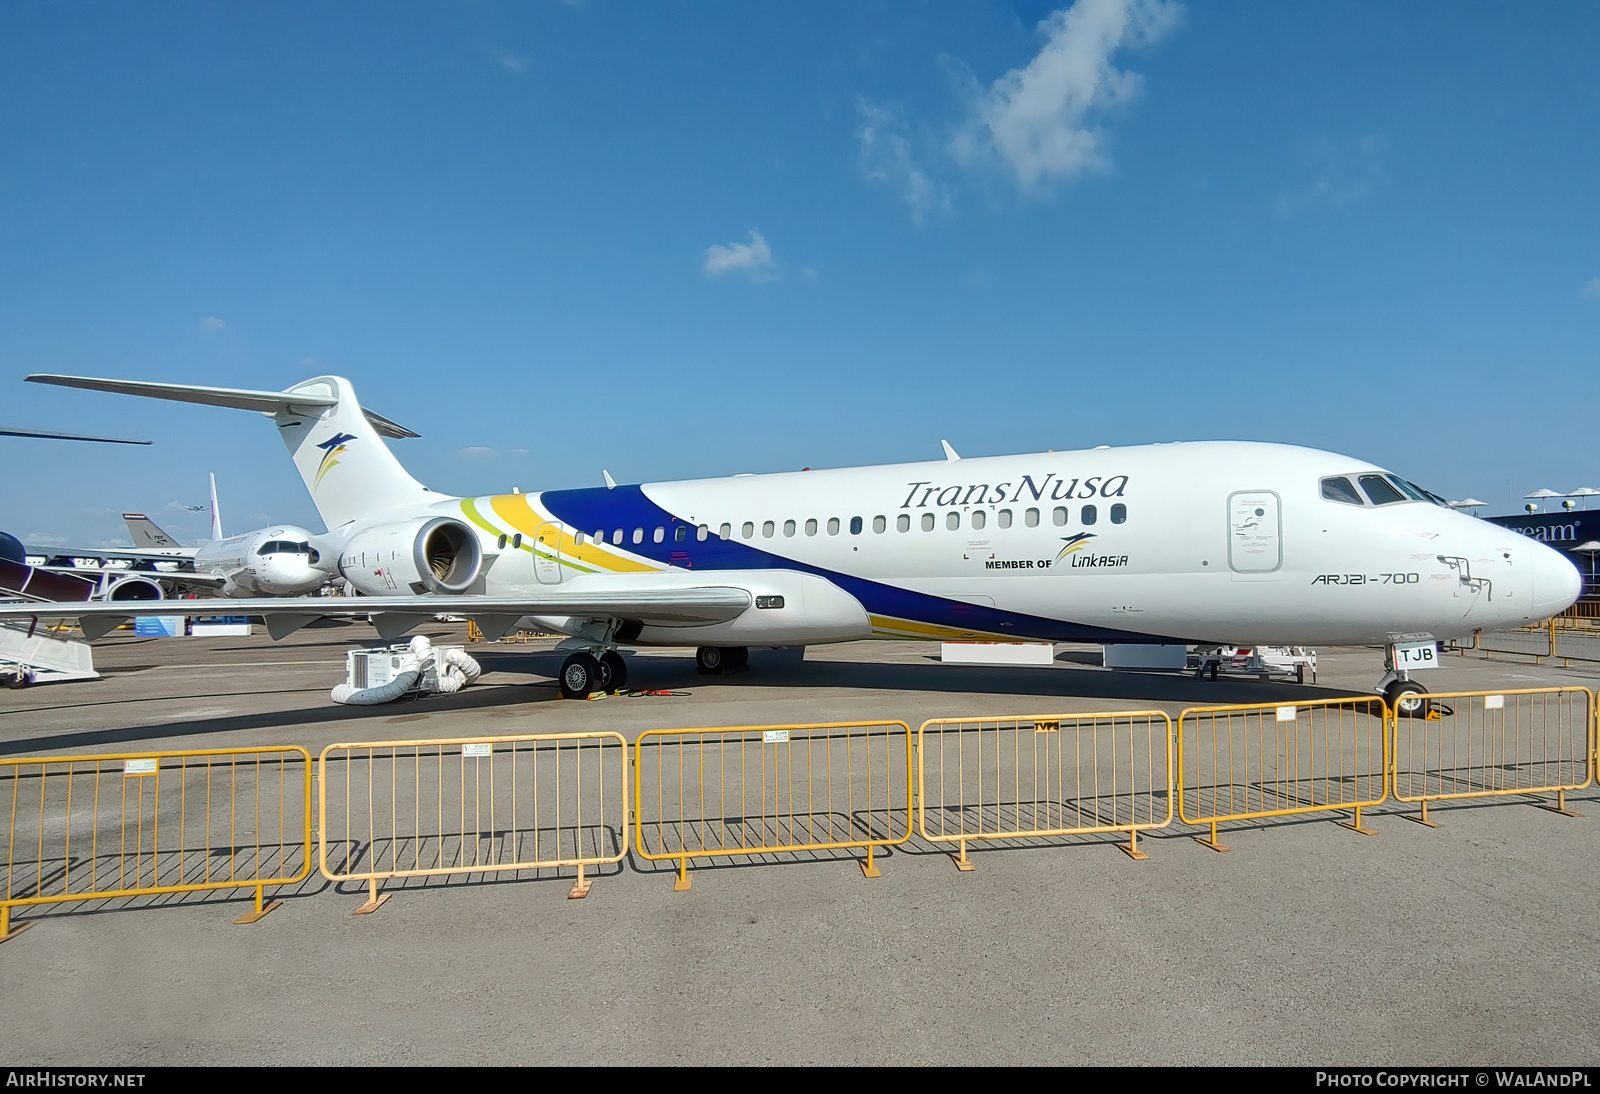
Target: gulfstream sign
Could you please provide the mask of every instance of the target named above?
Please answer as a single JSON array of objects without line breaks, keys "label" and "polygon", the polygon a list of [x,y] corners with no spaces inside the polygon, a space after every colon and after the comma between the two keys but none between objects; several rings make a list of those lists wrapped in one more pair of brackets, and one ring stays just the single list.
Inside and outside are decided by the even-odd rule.
[{"label": "gulfstream sign", "polygon": [[1129,480],[1128,475],[1092,476],[1082,480],[1058,478],[1050,472],[1036,483],[1032,476],[1024,475],[1019,483],[1003,482],[992,486],[988,483],[944,486],[928,481],[908,483],[909,491],[900,508],[925,508],[931,504],[942,507],[1021,502],[1025,498],[1032,501],[1122,497]]}]

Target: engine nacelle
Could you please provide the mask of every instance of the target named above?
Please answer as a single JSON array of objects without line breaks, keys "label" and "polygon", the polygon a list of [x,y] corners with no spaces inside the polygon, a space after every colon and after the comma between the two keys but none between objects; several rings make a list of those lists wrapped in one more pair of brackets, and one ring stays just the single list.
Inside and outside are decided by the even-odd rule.
[{"label": "engine nacelle", "polygon": [[367,529],[350,538],[339,559],[339,573],[361,594],[375,596],[431,593],[458,594],[468,592],[483,571],[482,549],[476,532],[462,521],[447,517],[425,517]]},{"label": "engine nacelle", "polygon": [[164,599],[164,592],[159,582],[145,577],[123,577],[111,584],[106,593],[104,599],[110,601],[119,602],[156,601]]}]

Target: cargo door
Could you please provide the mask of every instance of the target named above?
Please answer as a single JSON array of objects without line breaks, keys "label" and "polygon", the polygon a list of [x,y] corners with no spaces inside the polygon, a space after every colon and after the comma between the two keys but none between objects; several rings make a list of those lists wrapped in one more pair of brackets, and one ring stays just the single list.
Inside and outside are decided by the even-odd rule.
[{"label": "cargo door", "polygon": [[1279,496],[1273,491],[1258,490],[1236,492],[1228,498],[1229,540],[1229,565],[1234,572],[1245,574],[1272,573],[1282,566],[1281,517]]},{"label": "cargo door", "polygon": [[561,560],[559,525],[543,522],[536,531],[533,547],[535,573],[540,584],[559,584],[563,579],[563,568]]}]

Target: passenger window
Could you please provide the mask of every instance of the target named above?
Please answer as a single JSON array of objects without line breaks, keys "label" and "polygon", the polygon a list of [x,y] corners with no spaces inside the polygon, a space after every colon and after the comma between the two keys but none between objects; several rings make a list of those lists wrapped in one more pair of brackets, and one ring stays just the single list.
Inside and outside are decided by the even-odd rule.
[{"label": "passenger window", "polygon": [[1012,512],[1008,509],[1003,509],[998,511],[998,524],[1000,528],[1005,529],[1011,527],[1012,523]]},{"label": "passenger window", "polygon": [[633,532],[632,541],[635,544],[639,544],[643,542],[644,536],[644,529],[641,527],[636,527]]},{"label": "passenger window", "polygon": [[754,533],[754,523],[748,521],[743,523],[741,530],[742,538],[747,540],[753,537]]},{"label": "passenger window", "polygon": [[663,527],[658,526],[654,531],[653,536],[653,543],[663,543],[665,532]]},{"label": "passenger window", "polygon": [[709,526],[705,524],[701,524],[697,526],[697,541],[704,541],[708,538]]},{"label": "passenger window", "polygon": [[816,519],[812,518],[806,521],[805,528],[805,534],[808,536],[813,536],[817,534],[818,528],[818,523]]},{"label": "passenger window", "polygon": [[855,535],[860,534],[863,528],[863,519],[858,516],[851,518],[850,524],[850,534]]},{"label": "passenger window", "polygon": [[511,543],[513,549],[520,549],[522,540],[521,532],[513,536]]},{"label": "passenger window", "polygon": [[583,546],[585,539],[585,533],[579,532],[575,534],[575,544],[579,547]]},{"label": "passenger window", "polygon": [[1111,506],[1109,515],[1110,519],[1113,524],[1121,524],[1125,523],[1127,516],[1126,504],[1118,503]]},{"label": "passenger window", "polygon": [[773,521],[767,521],[763,523],[762,531],[763,538],[771,538],[775,532],[775,525]]},{"label": "passenger window", "polygon": [[932,531],[935,525],[935,516],[931,513],[924,513],[921,518],[920,523],[923,531]]},{"label": "passenger window", "polygon": [[508,541],[506,534],[501,534],[498,538],[498,548],[502,550],[506,548]]},{"label": "passenger window", "polygon": [[719,538],[725,541],[731,538],[732,531],[731,524],[725,522],[720,526],[719,533]]},{"label": "passenger window", "polygon": [[1359,506],[1364,504],[1362,498],[1348,478],[1341,476],[1336,476],[1322,479],[1320,485],[1321,497],[1326,500]]},{"label": "passenger window", "polygon": [[1372,474],[1360,476],[1359,482],[1367,497],[1376,505],[1384,505],[1404,501],[1404,496],[1381,475]]},{"label": "passenger window", "polygon": [[828,519],[827,526],[827,533],[830,535],[838,535],[840,528],[840,521],[837,517]]},{"label": "passenger window", "polygon": [[1068,523],[1069,517],[1068,510],[1064,507],[1055,507],[1052,513],[1052,519],[1055,526],[1064,526]]},{"label": "passenger window", "polygon": [[688,525],[680,525],[675,528],[674,538],[675,542],[681,543],[687,541]]},{"label": "passenger window", "polygon": [[970,515],[970,521],[972,529],[981,529],[985,527],[986,521],[986,513],[982,510],[974,510]]},{"label": "passenger window", "polygon": [[620,545],[623,540],[624,533],[624,529],[620,528],[616,528],[613,533],[612,541],[614,545]]},{"label": "passenger window", "polygon": [[1082,507],[1080,514],[1081,523],[1086,526],[1092,525],[1096,523],[1098,514],[1096,506],[1092,505],[1086,505]]},{"label": "passenger window", "polygon": [[1028,508],[1024,514],[1024,522],[1027,527],[1036,527],[1039,523],[1040,515],[1038,509],[1034,508]]},{"label": "passenger window", "polygon": [[887,524],[886,519],[883,515],[874,516],[873,523],[873,529],[874,533],[882,533],[886,530]]},{"label": "passenger window", "polygon": [[796,522],[791,519],[785,521],[783,528],[783,533],[785,537],[793,537],[796,532]]},{"label": "passenger window", "polygon": [[946,521],[947,530],[957,530],[960,526],[960,512],[952,511],[947,514]]},{"label": "passenger window", "polygon": [[606,539],[605,533],[603,529],[596,531],[593,536],[593,542],[597,544],[604,544]]},{"label": "passenger window", "polygon": [[903,533],[909,531],[911,522],[909,514],[902,513],[897,516],[896,525],[897,531]]}]

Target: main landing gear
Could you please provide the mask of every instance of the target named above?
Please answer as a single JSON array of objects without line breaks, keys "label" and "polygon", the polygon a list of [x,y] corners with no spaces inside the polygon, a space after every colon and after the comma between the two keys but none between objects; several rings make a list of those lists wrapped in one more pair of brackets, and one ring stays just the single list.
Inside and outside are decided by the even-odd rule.
[{"label": "main landing gear", "polygon": [[732,672],[744,666],[748,661],[748,647],[723,647],[705,646],[698,649],[696,655],[697,672],[704,675],[715,675]]},{"label": "main landing gear", "polygon": [[559,688],[564,699],[584,699],[595,692],[612,692],[624,688],[627,678],[627,664],[616,650],[610,648],[597,657],[587,652],[574,653],[566,659],[559,673]]}]

